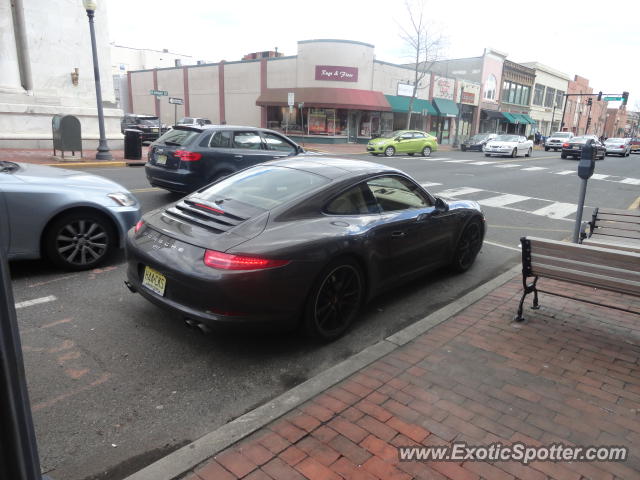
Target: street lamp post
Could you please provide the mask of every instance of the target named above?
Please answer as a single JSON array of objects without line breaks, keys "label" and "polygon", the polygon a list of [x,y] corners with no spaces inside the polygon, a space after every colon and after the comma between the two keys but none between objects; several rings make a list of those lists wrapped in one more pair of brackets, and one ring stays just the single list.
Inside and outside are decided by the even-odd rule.
[{"label": "street lamp post", "polygon": [[113,159],[108,146],[105,133],[103,108],[102,103],[101,86],[95,34],[94,19],[94,14],[97,7],[97,0],[83,0],[83,5],[87,14],[89,22],[93,61],[95,83],[97,104],[99,131],[100,138],[96,156],[96,160],[111,160]]}]

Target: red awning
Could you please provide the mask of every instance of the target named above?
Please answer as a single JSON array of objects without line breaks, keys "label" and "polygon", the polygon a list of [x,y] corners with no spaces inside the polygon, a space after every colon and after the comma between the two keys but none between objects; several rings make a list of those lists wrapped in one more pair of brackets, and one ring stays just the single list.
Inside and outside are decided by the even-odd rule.
[{"label": "red awning", "polygon": [[259,96],[256,102],[257,106],[288,106],[288,92],[295,92],[295,106],[303,102],[305,107],[333,108],[381,111],[391,111],[390,105],[382,92],[376,91],[342,88],[330,88],[310,87],[308,88],[286,88],[268,89]]}]

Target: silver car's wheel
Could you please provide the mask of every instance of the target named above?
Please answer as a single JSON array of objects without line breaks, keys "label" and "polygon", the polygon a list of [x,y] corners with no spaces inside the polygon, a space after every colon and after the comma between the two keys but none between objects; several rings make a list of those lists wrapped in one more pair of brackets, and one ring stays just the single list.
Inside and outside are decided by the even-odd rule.
[{"label": "silver car's wheel", "polygon": [[517,149],[518,148],[514,148],[512,152],[511,151],[511,156],[512,158],[516,158],[518,154]]},{"label": "silver car's wheel", "polygon": [[527,157],[531,157],[532,155],[532,148],[529,148],[528,152],[524,155]]},{"label": "silver car's wheel", "polygon": [[426,146],[422,149],[422,153],[421,151],[423,157],[430,157],[432,152],[432,151],[431,147],[427,146]]},{"label": "silver car's wheel", "polygon": [[390,157],[394,156],[395,152],[395,148],[391,146],[390,146],[385,149],[384,154],[386,157]]},{"label": "silver car's wheel", "polygon": [[43,239],[45,252],[48,258],[57,266],[70,270],[83,270],[93,268],[106,259],[114,249],[116,245],[116,236],[110,222],[102,215],[91,212],[78,212],[64,215],[53,222],[48,228]]}]

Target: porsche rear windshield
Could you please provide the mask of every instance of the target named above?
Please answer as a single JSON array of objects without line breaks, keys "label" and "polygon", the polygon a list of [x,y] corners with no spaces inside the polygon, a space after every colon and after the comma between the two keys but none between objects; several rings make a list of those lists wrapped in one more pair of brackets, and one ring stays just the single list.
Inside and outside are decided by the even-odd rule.
[{"label": "porsche rear windshield", "polygon": [[274,208],[307,192],[330,182],[328,178],[309,172],[288,168],[272,166],[257,166],[238,173],[207,188],[193,195],[203,200],[221,204],[227,201],[235,201],[266,210]]}]

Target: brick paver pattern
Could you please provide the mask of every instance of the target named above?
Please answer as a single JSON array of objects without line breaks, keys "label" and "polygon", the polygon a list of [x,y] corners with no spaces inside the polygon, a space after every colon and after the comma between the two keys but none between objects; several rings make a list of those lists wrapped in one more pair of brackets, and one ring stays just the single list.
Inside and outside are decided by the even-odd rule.
[{"label": "brick paver pattern", "polygon": [[[477,480],[528,479],[539,480],[624,479],[640,479],[640,371],[637,366],[640,354],[640,316],[542,294],[540,310],[525,309],[526,323],[512,323],[522,287],[517,277],[465,310],[257,432],[194,469],[183,478],[190,480],[251,479],[371,480],[382,479]],[[521,441],[529,444],[628,445],[631,456],[626,462],[558,463],[537,462],[527,466],[518,463],[448,462],[399,462],[396,447],[414,445],[445,445],[455,440],[475,445]],[[640,311],[640,299],[541,279],[539,286]]]}]

